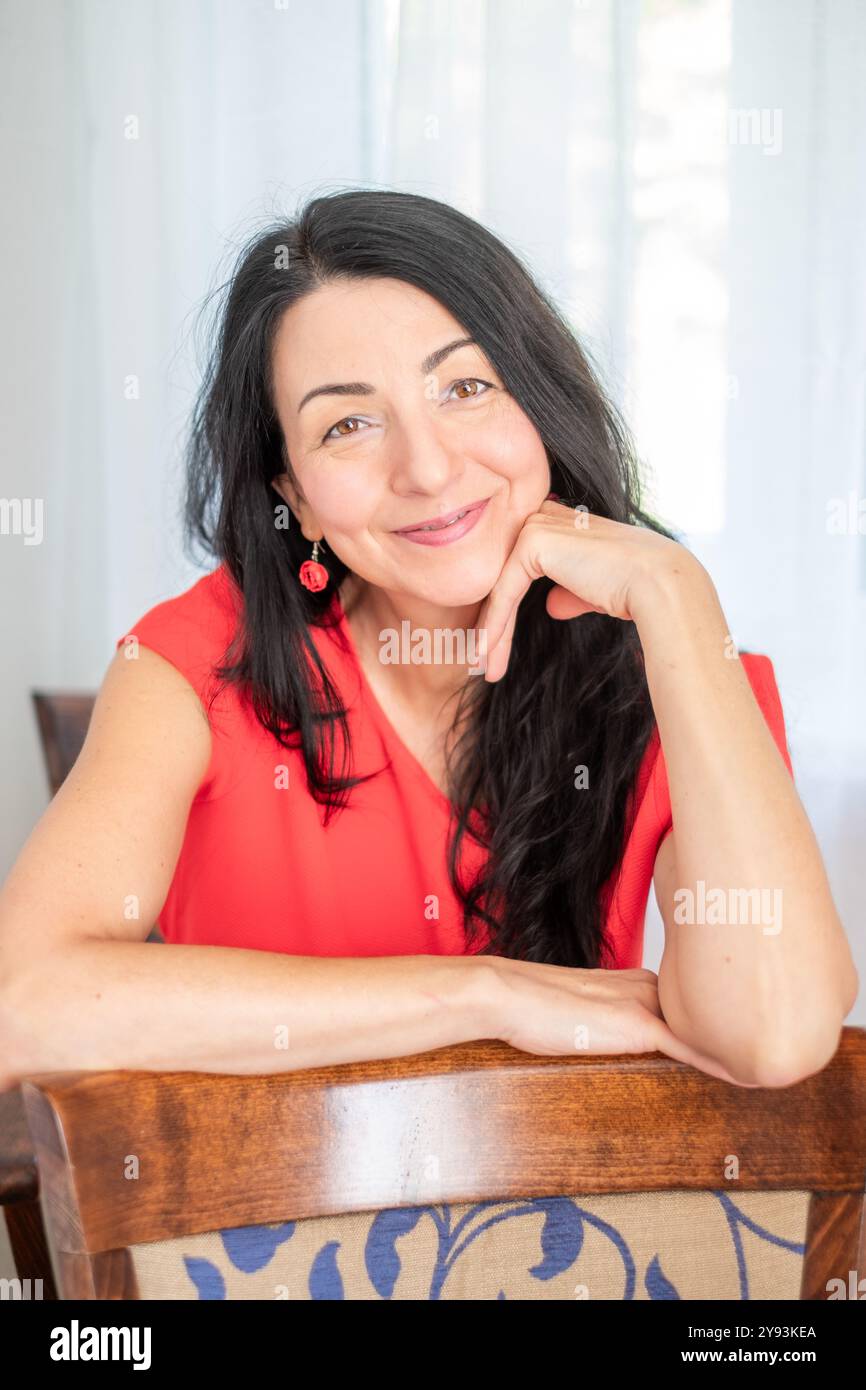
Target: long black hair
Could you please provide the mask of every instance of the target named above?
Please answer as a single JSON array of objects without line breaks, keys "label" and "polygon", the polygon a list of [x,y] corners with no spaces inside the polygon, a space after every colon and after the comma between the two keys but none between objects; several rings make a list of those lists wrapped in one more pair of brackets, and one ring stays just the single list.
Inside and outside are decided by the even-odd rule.
[{"label": "long black hair", "polygon": [[[672,534],[640,509],[638,461],[625,426],[567,323],[516,255],[484,226],[445,203],[402,191],[349,190],[312,197],[292,220],[274,222],[245,244],[227,283],[192,421],[186,461],[185,541],[188,554],[200,550],[224,563],[243,595],[243,620],[218,675],[243,687],[261,724],[284,746],[302,749],[309,791],[325,808],[324,823],[345,806],[354,785],[345,710],[312,641],[310,627],[324,622],[335,589],[349,572],[336,555],[326,553],[330,584],[320,593],[306,590],[296,576],[310,549],[298,526],[277,526],[272,480],[290,468],[272,390],[272,344],[283,312],[334,278],[390,277],[421,289],[443,304],[491,360],[508,392],[536,427],[547,451],[552,490],[564,502],[614,520]],[[454,808],[447,856],[449,876],[462,905],[467,952],[476,948],[482,922],[490,934],[481,951],[541,962],[592,968],[613,962],[602,892],[622,858],[628,796],[655,723],[635,624],[592,612],[566,622],[550,618],[544,604],[551,580],[534,581],[520,605],[508,671],[496,684],[470,677],[461,693],[453,727],[462,729],[449,758],[449,794]],[[469,834],[486,847],[484,871],[467,883],[461,871],[461,845]]]}]

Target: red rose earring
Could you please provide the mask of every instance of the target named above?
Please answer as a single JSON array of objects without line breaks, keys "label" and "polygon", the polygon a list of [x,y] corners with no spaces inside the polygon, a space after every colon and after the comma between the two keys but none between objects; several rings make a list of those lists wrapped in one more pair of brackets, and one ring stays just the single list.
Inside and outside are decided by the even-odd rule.
[{"label": "red rose earring", "polygon": [[320,546],[319,541],[314,541],[313,546],[312,558],[302,563],[299,572],[299,578],[302,585],[312,592],[319,592],[327,586],[330,577],[325,566],[317,560]]}]

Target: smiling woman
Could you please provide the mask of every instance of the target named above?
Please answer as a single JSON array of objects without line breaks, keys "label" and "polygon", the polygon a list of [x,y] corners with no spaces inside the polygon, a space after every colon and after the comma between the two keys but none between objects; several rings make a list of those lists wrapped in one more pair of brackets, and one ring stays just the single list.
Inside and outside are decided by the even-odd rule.
[{"label": "smiling woman", "polygon": [[[739,1084],[782,1084],[827,1062],[857,981],[815,844],[792,783],[781,706],[769,659],[735,652],[707,572],[641,508],[633,446],[570,330],[518,259],[484,227],[449,206],[407,193],[353,191],[313,199],[294,221],[272,225],[244,247],[230,281],[192,426],[188,457],[187,541],[217,565],[187,591],[149,610],[118,642],[80,762],[22,855],[0,901],[0,962],[31,961],[7,972],[5,1016],[20,1020],[8,1048],[29,1070],[72,1064],[257,1071],[408,1054],[471,1037],[499,1037],[534,1053],[662,1051]],[[730,892],[753,885],[781,890],[786,930],[770,937],[755,926],[690,930],[669,909],[677,889],[700,880]],[[486,661],[415,661],[383,660],[383,643],[405,623],[423,639],[445,631],[486,640]],[[660,979],[640,968],[645,907],[654,872],[669,935]],[[148,952],[142,943],[157,916],[173,952]],[[15,950],[43,922],[44,952]],[[286,1027],[293,1046],[275,1053],[274,1030]],[[92,1017],[79,1009],[94,987],[101,1005]],[[131,894],[137,912],[117,918]],[[159,1008],[170,985],[175,1007]]]},{"label": "smiling woman", "polygon": [[[430,603],[461,627],[472,623],[472,608],[489,592],[524,521],[550,491],[550,471],[543,440],[477,342],[463,332],[452,314],[427,292],[397,279],[375,277],[323,284],[284,311],[274,336],[272,364],[273,395],[289,466],[271,483],[293,510],[307,539],[324,537],[330,549],[353,574],[364,577],[364,610],[383,627],[390,595],[403,595],[414,605]],[[312,387],[335,361],[342,364],[345,381]],[[360,412],[334,421],[334,396]],[[472,546],[434,556],[420,551],[447,549],[472,532]]]},{"label": "smiling woman", "polygon": [[[367,681],[394,728],[454,807],[449,893],[432,870],[426,887],[438,900],[459,899],[466,947],[491,934],[493,953],[558,965],[622,968],[639,962],[643,906],[611,942],[598,896],[626,849],[626,808],[654,725],[634,627],[597,613],[565,626],[544,609],[550,582],[540,575],[521,608],[513,667],[502,684],[469,680],[466,667],[382,665],[380,635],[409,619],[412,629],[472,629],[529,517],[536,514],[553,488],[559,496],[626,524],[653,525],[637,506],[635,466],[626,435],[569,330],[514,256],[483,228],[450,207],[411,195],[356,192],[314,200],[293,227],[265,231],[241,258],[226,306],[222,341],[250,343],[251,324],[258,326],[262,395],[251,399],[232,352],[216,362],[191,451],[190,530],[211,540],[211,552],[226,562],[245,599],[248,644],[233,666],[233,679],[247,679],[271,731],[297,729],[310,793],[334,809],[342,803],[341,782],[326,766],[347,772],[353,739],[340,737],[342,693],[309,645],[339,607]],[[297,574],[315,541],[324,543],[331,585],[319,595],[298,587]],[[276,529],[258,500],[266,483],[289,508],[298,528]],[[459,858],[477,837],[485,851],[483,872],[462,879]],[[576,795],[571,770],[577,762],[591,767],[590,794]],[[431,852],[446,857],[426,826],[413,826]],[[316,690],[310,689],[307,658],[317,670]],[[441,524],[466,511],[453,529]]]}]

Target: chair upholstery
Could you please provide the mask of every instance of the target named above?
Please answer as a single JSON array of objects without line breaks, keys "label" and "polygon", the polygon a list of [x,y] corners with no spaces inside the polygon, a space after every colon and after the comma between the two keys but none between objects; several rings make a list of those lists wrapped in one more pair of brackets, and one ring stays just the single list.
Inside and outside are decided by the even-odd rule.
[{"label": "chair upholstery", "polygon": [[809,1192],[786,1190],[742,1193],[678,1191],[541,1198],[399,1208],[224,1230],[130,1247],[141,1299],[290,1299],[295,1300],[440,1299],[645,1299],[799,1299]]}]

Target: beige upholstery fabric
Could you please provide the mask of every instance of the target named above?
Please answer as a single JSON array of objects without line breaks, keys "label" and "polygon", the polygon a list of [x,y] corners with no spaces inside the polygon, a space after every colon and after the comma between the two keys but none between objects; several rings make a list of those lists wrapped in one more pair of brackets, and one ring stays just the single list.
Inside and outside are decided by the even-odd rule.
[{"label": "beige upholstery fabric", "polygon": [[809,1196],[807,1191],[745,1193],[680,1191],[512,1200],[348,1214],[203,1234],[131,1247],[142,1299],[490,1299],[798,1299]]}]

